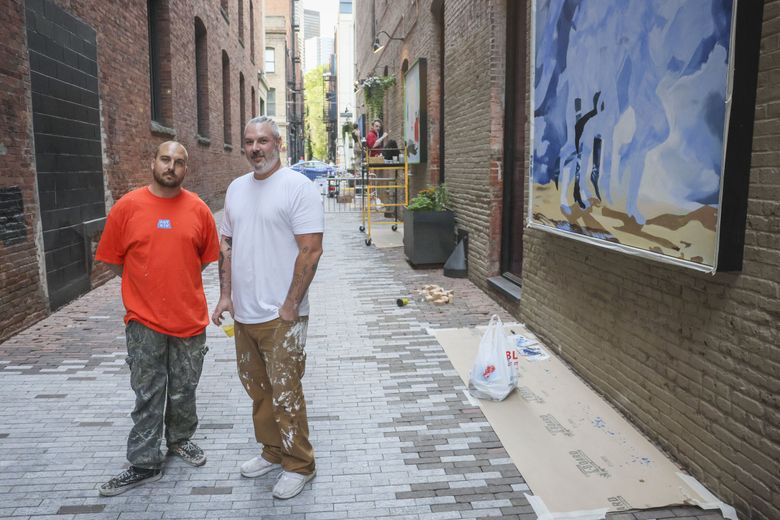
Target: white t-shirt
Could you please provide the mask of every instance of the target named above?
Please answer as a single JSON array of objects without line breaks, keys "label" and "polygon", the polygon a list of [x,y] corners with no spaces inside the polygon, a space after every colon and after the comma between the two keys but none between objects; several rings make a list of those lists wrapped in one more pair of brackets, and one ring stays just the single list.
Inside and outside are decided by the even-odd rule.
[{"label": "white t-shirt", "polygon": [[[299,172],[283,167],[264,180],[257,180],[252,172],[235,179],[229,186],[226,194],[224,215],[220,228],[221,235],[232,237],[231,278],[235,321],[247,324],[263,323],[278,318],[278,311],[286,299],[292,280],[295,262],[299,252],[295,235],[324,232],[324,212],[322,199],[313,182]],[[304,316],[309,314],[308,293],[299,304],[299,315]]]}]

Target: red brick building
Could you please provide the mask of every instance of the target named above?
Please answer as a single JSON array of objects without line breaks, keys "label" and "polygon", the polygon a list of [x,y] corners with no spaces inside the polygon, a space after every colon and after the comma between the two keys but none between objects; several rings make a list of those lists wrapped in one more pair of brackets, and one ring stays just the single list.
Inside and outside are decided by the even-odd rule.
[{"label": "red brick building", "polygon": [[[428,59],[428,150],[441,150],[416,170],[415,188],[445,178],[459,228],[469,234],[469,277],[535,331],[579,373],[647,434],[723,500],[736,506],[742,518],[780,518],[780,328],[780,112],[780,0],[764,1],[745,233],[744,259],[741,271],[708,275],[616,252],[526,227],[529,143],[530,27],[531,2],[500,0],[414,0],[400,4],[383,0],[369,0],[356,6],[356,53],[359,78],[388,71],[398,76],[407,60]],[[385,122],[392,135],[400,123],[400,87],[385,97]],[[371,52],[371,41],[378,35],[385,48],[378,55]],[[609,325],[604,324],[587,316],[601,316]],[[388,40],[380,31],[403,40]]]},{"label": "red brick building", "polygon": [[[355,2],[355,51],[358,83],[370,76],[394,76],[397,83],[386,92],[383,117],[384,130],[388,133],[388,140],[403,141],[403,76],[421,57],[425,60],[427,68],[426,105],[428,137],[427,148],[427,160],[410,167],[410,191],[415,193],[440,179],[442,164],[440,153],[441,135],[443,115],[440,101],[443,77],[440,58],[443,47],[442,2],[420,1],[409,2],[409,10],[400,9],[393,1]],[[357,94],[357,106],[356,117],[363,115],[366,131],[372,122],[367,119],[364,93],[359,90]],[[384,47],[376,53],[372,48],[376,37]]]},{"label": "red brick building", "polygon": [[0,23],[6,38],[0,44],[0,169],[0,341],[98,284],[106,275],[91,266],[92,249],[111,204],[126,192],[149,182],[149,165],[157,144],[172,138],[182,142],[189,150],[189,174],[184,187],[198,193],[211,207],[220,208],[229,181],[247,169],[241,145],[242,123],[258,112],[259,96],[258,74],[263,67],[263,1],[257,0],[186,1],[182,0],[151,0],[144,2],[65,0],[2,0]]}]

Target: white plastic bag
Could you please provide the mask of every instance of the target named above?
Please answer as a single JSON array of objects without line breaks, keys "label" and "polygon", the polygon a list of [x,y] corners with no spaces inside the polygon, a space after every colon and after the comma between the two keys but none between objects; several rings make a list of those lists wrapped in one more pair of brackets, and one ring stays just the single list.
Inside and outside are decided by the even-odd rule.
[{"label": "white plastic bag", "polygon": [[487,328],[480,342],[478,353],[470,373],[468,389],[471,395],[478,398],[500,401],[506,398],[517,385],[517,371],[512,365],[511,360],[507,358],[507,352],[512,350],[503,328],[503,324],[497,315],[493,315]]}]

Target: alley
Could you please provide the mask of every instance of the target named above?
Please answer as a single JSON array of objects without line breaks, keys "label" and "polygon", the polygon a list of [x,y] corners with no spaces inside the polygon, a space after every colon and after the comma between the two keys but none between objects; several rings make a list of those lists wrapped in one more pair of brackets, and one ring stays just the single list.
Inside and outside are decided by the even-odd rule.
[{"label": "alley", "polygon": [[[271,499],[272,475],[253,480],[240,477],[238,465],[256,453],[250,418],[250,402],[236,377],[233,342],[214,326],[208,328],[210,350],[199,389],[200,426],[194,440],[206,449],[208,464],[195,469],[169,457],[163,479],[113,498],[99,498],[96,488],[125,464],[124,451],[134,393],[129,389],[118,280],[112,280],[0,346],[0,518],[117,519],[203,518],[236,519],[374,519],[537,518],[522,493],[530,492],[479,409],[468,403],[461,381],[437,342],[425,329],[484,324],[493,312],[510,322],[510,316],[469,281],[443,278],[440,270],[412,271],[404,261],[402,250],[364,247],[354,214],[328,215],[324,257],[311,291],[312,306],[305,385],[318,468],[317,478],[297,497],[288,501]],[[415,302],[398,309],[395,299],[426,283],[439,283],[455,290],[455,302],[447,307]],[[692,508],[609,515],[609,519],[689,518],[714,519],[722,516]],[[208,300],[212,306],[219,292],[215,265],[205,271]]]}]

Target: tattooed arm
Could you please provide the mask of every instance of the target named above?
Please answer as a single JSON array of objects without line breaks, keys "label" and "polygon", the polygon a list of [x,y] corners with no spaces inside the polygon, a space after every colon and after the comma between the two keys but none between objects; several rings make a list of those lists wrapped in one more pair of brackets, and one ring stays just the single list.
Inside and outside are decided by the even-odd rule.
[{"label": "tattooed arm", "polygon": [[322,233],[312,233],[310,234],[295,235],[299,251],[295,263],[293,277],[285,302],[279,310],[279,317],[285,321],[293,321],[299,317],[299,306],[307,291],[315,275],[319,260],[322,254]]},{"label": "tattooed arm", "polygon": [[230,316],[233,317],[234,312],[231,295],[231,269],[232,247],[232,237],[222,235],[220,243],[219,264],[220,298],[212,315],[212,322],[219,326],[222,320],[222,316],[225,311],[229,312]]}]

